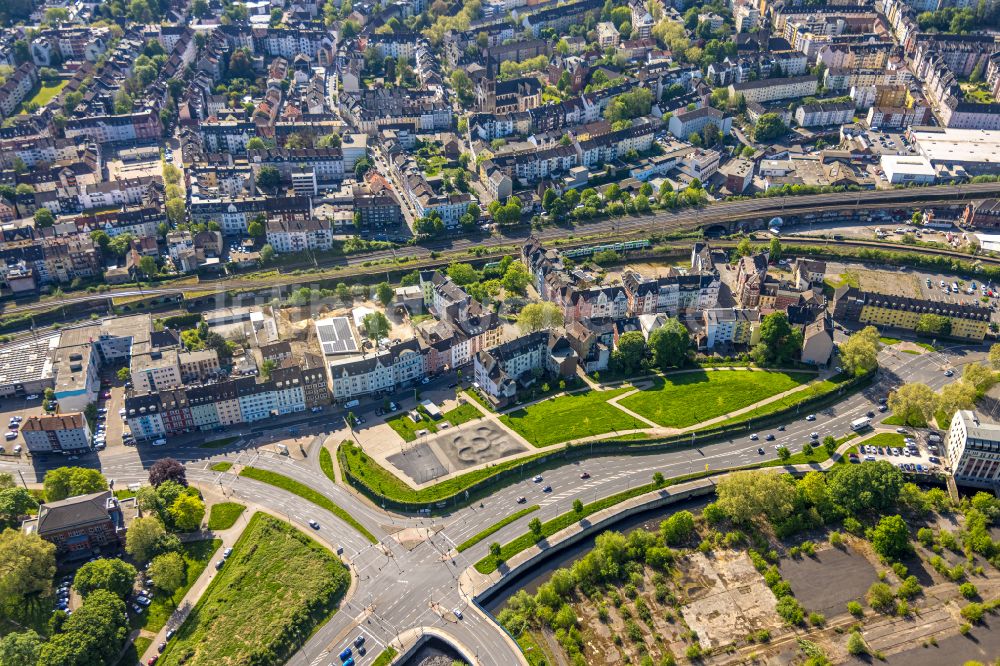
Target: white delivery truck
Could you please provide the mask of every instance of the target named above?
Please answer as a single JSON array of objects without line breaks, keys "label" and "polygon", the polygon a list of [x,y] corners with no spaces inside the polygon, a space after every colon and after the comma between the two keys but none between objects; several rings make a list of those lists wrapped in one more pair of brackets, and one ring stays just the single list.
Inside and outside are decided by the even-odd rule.
[{"label": "white delivery truck", "polygon": [[851,422],[851,429],[856,432],[863,430],[871,425],[871,418],[867,417],[862,417]]}]

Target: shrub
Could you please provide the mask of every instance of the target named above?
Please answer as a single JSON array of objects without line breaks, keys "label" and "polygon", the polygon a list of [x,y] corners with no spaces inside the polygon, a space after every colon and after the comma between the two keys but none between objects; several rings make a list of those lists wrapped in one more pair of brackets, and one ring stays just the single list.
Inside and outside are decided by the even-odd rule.
[{"label": "shrub", "polygon": [[904,600],[898,600],[896,607],[896,615],[900,617],[909,617],[911,610],[909,604]]},{"label": "shrub", "polygon": [[973,602],[968,604],[961,609],[961,614],[964,619],[974,624],[980,622],[985,612],[984,606],[981,603]]},{"label": "shrub", "polygon": [[856,656],[866,654],[868,650],[864,640],[860,633],[857,631],[852,631],[849,637],[847,645],[847,649],[850,654]]},{"label": "shrub", "polygon": [[863,609],[860,603],[856,601],[851,601],[847,603],[847,609],[850,614],[856,617],[863,617]]},{"label": "shrub", "polygon": [[907,576],[908,570],[906,566],[899,562],[892,563],[892,569],[901,580],[905,579]]},{"label": "shrub", "polygon": [[970,582],[966,582],[959,586],[959,590],[963,597],[970,600],[975,598],[978,594],[978,590],[975,585]]},{"label": "shrub", "polygon": [[960,634],[965,635],[967,635],[971,630],[971,625],[967,623],[963,623],[959,628]]},{"label": "shrub", "polygon": [[814,542],[806,540],[800,545],[800,549],[803,554],[810,556],[815,556],[815,546]]},{"label": "shrub", "polygon": [[839,531],[832,531],[829,536],[829,542],[832,546],[837,547],[842,547],[844,541],[843,537]]},{"label": "shrub", "polygon": [[844,519],[843,526],[846,531],[857,536],[863,535],[864,531],[863,525],[858,520],[851,516]]},{"label": "shrub", "polygon": [[702,649],[699,643],[695,642],[690,646],[686,649],[685,654],[687,658],[693,661],[701,658],[702,654]]},{"label": "shrub", "polygon": [[909,576],[903,580],[903,581],[896,593],[900,599],[909,600],[914,598],[922,592],[922,588],[915,576]]},{"label": "shrub", "polygon": [[932,530],[926,527],[918,529],[917,538],[920,543],[926,547],[929,548],[934,544],[934,535]]},{"label": "shrub", "polygon": [[777,612],[788,625],[793,626],[801,625],[805,617],[805,612],[799,603],[794,597],[788,596],[783,596],[778,601],[776,608]]},{"label": "shrub", "polygon": [[808,617],[810,624],[816,627],[822,627],[825,623],[825,617],[823,614],[816,612],[811,612]]},{"label": "shrub", "polygon": [[880,582],[875,582],[869,588],[866,594],[866,600],[870,607],[877,611],[885,613],[890,612],[893,606],[894,595],[891,589],[887,584]]}]

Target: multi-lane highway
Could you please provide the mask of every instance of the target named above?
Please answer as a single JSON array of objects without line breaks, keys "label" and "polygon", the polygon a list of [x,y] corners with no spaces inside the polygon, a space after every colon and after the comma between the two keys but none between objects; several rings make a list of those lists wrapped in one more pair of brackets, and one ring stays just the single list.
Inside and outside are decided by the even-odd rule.
[{"label": "multi-lane highway", "polygon": [[[303,461],[246,447],[223,452],[186,446],[169,445],[150,452],[116,446],[88,459],[119,485],[147,480],[146,468],[155,459],[169,454],[187,463],[189,481],[212,486],[239,501],[267,509],[304,528],[312,518],[322,526],[313,534],[333,548],[342,547],[357,580],[356,588],[333,619],[317,631],[289,663],[298,666],[326,666],[361,631],[369,638],[369,654],[357,663],[365,664],[381,651],[372,647],[387,644],[399,635],[419,627],[440,629],[483,664],[509,665],[520,661],[514,646],[491,620],[472,607],[457,589],[460,573],[487,553],[489,541],[507,541],[525,532],[529,517],[521,518],[462,554],[454,555],[453,546],[519,509],[515,499],[522,495],[542,508],[530,515],[546,521],[571,509],[574,499],[590,501],[648,482],[656,470],[669,477],[702,470],[707,465],[718,470],[760,461],[757,449],[769,431],[776,435],[776,441],[766,443],[765,456],[774,457],[773,444],[782,444],[797,452],[815,430],[822,436],[846,434],[851,420],[870,410],[892,387],[917,380],[938,389],[948,381],[943,371],[983,357],[983,348],[953,347],[939,352],[911,356],[886,347],[880,353],[880,376],[870,388],[818,413],[815,421],[807,422],[804,414],[790,421],[784,431],[761,430],[761,441],[750,441],[749,435],[705,446],[641,456],[600,456],[547,471],[544,484],[534,484],[530,478],[504,486],[480,504],[468,506],[443,517],[412,518],[386,512],[344,486],[334,484],[319,470],[318,450],[337,416],[323,413],[312,425],[316,434]],[[273,470],[309,485],[351,513],[380,540],[374,546],[335,516],[285,491],[247,478],[213,472],[208,466],[221,459]],[[47,464],[0,463],[0,471],[21,471],[27,480],[40,481]],[[541,485],[552,485],[552,493],[542,493]],[[579,479],[584,469],[591,474],[587,481]],[[455,608],[462,612],[461,621],[454,616]]]}]

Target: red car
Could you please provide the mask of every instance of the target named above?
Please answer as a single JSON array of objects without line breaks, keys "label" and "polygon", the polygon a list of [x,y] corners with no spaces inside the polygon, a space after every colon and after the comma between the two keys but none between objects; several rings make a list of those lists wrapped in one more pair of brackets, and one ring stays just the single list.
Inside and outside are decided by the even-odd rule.
[{"label": "red car", "polygon": [[154,655],[147,660],[147,666],[152,666],[156,663],[158,659],[158,655]]}]

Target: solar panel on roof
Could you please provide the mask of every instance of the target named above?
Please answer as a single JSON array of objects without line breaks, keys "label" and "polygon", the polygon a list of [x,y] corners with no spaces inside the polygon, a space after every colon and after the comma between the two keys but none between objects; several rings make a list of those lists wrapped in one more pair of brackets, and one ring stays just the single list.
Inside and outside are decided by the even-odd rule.
[{"label": "solar panel on roof", "polygon": [[328,355],[358,352],[358,348],[349,323],[345,317],[327,319],[322,323],[317,323],[316,329],[323,352]]}]

